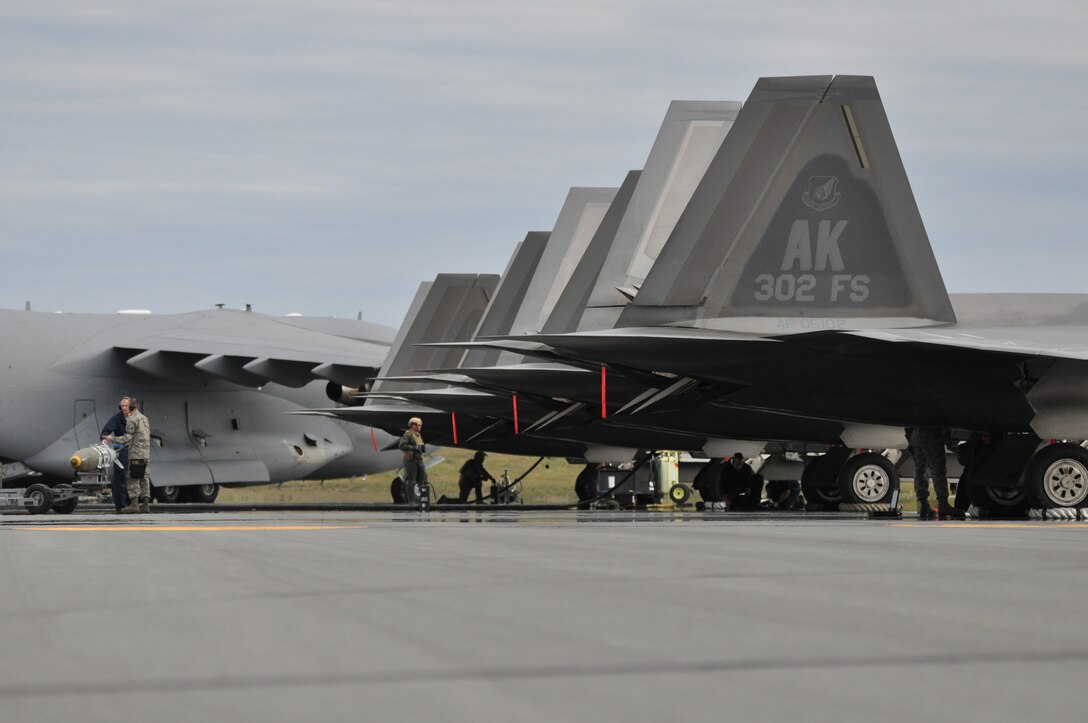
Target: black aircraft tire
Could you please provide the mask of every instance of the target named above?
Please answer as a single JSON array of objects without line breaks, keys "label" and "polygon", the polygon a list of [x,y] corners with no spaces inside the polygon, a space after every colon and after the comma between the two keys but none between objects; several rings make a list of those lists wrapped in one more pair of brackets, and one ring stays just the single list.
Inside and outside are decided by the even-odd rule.
[{"label": "black aircraft tire", "polygon": [[899,477],[892,463],[882,455],[870,451],[849,458],[838,473],[838,486],[843,502],[858,504],[889,504],[894,493],[899,487]]},{"label": "black aircraft tire", "polygon": [[578,475],[575,482],[575,491],[579,501],[584,501],[592,499],[597,496],[597,469],[595,465],[586,465]]},{"label": "black aircraft tire", "polygon": [[407,504],[407,499],[405,495],[404,482],[400,476],[395,476],[391,483],[390,490],[393,503],[396,504]]},{"label": "black aircraft tire", "polygon": [[188,488],[189,498],[189,502],[195,502],[199,504],[210,504],[215,501],[215,498],[219,497],[219,485],[215,484],[207,485],[194,485]]},{"label": "black aircraft tire", "polygon": [[807,502],[819,504],[822,510],[829,511],[835,511],[843,500],[835,478],[836,461],[828,457],[823,456],[809,462],[804,469],[801,481],[803,494]]},{"label": "black aircraft tire", "polygon": [[1024,482],[1028,500],[1033,508],[1040,509],[1088,507],[1088,450],[1074,444],[1060,443],[1044,447],[1032,457],[1025,470]]},{"label": "black aircraft tire", "polygon": [[31,514],[45,514],[52,508],[53,502],[53,496],[52,491],[47,485],[40,483],[35,483],[26,488],[23,494],[26,499],[30,501],[30,505],[26,506],[27,511]]},{"label": "black aircraft tire", "polygon": [[166,504],[177,503],[181,495],[182,489],[177,486],[171,486],[157,487],[152,484],[151,491],[152,498],[158,502]]},{"label": "black aircraft tire", "polygon": [[1029,505],[1029,501],[1025,490],[1021,487],[1001,487],[973,485],[970,492],[971,503],[990,515],[1019,517],[1024,515]]}]

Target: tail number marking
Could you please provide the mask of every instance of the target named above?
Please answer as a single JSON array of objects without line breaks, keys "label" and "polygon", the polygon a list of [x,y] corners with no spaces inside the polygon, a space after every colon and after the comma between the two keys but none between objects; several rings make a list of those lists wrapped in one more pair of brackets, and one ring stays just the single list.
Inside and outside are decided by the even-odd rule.
[{"label": "tail number marking", "polygon": [[[755,281],[758,287],[753,296],[758,301],[764,302],[773,300],[787,302],[799,302],[804,303],[816,301],[817,279],[813,274],[802,274],[798,276],[791,274],[774,275],[765,273],[756,277]],[[841,303],[848,300],[857,304],[868,299],[870,278],[866,275],[835,274],[830,277],[829,302],[834,303]]]}]

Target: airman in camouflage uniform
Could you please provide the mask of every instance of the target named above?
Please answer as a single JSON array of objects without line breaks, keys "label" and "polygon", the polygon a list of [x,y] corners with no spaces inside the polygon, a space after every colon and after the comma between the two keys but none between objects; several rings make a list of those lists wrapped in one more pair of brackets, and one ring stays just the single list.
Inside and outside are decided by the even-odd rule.
[{"label": "airman in camouflage uniform", "polygon": [[[915,465],[914,489],[918,502],[919,519],[964,519],[964,514],[949,503],[949,487],[946,474],[945,448],[950,436],[946,429],[921,427],[906,429],[909,446]],[[932,478],[934,491],[939,506],[935,512],[929,503],[929,478]]]},{"label": "airman in camouflage uniform", "polygon": [[[422,459],[425,447],[421,434],[422,420],[416,416],[409,420],[409,428],[405,432],[400,441],[399,446],[404,455],[404,479],[406,495],[410,503],[419,501],[422,495],[429,495],[428,476]],[[419,495],[416,494],[416,484],[419,484]]]},{"label": "airman in camouflage uniform", "polygon": [[125,514],[141,512],[149,512],[150,492],[149,476],[150,438],[150,425],[148,419],[138,409],[138,402],[133,398],[121,401],[121,411],[126,415],[126,433],[111,440],[128,446],[129,455],[126,482],[131,504],[120,511]]}]

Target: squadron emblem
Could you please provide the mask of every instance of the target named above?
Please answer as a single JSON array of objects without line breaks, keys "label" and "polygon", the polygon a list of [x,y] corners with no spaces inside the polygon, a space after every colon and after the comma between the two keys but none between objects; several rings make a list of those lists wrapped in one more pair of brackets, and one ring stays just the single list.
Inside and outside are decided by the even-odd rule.
[{"label": "squadron emblem", "polygon": [[805,205],[819,212],[823,212],[837,205],[841,199],[841,194],[837,190],[838,177],[834,176],[814,176],[809,178],[808,189],[802,192],[802,200]]}]

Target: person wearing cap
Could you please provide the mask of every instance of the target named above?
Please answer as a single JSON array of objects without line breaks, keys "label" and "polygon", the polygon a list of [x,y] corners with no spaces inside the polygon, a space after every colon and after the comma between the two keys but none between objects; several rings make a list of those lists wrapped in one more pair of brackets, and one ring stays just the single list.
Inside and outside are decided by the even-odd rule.
[{"label": "person wearing cap", "polygon": [[108,433],[102,440],[108,444],[116,442],[129,448],[129,459],[126,480],[130,500],[130,504],[119,511],[123,514],[142,513],[149,512],[150,493],[149,472],[150,442],[150,422],[139,410],[139,404],[135,398],[130,397],[121,399],[120,408],[126,419],[126,428],[124,434],[116,436]]},{"label": "person wearing cap", "polygon": [[468,501],[469,492],[474,489],[477,504],[481,503],[483,498],[482,489],[482,483],[485,479],[495,483],[495,478],[484,468],[483,461],[486,457],[486,453],[482,451],[477,451],[472,458],[466,461],[460,469],[458,482],[459,492],[459,503],[464,504]]},{"label": "person wearing cap", "polygon": [[426,469],[422,459],[425,449],[424,441],[421,435],[422,421],[419,417],[412,417],[409,421],[409,425],[399,443],[399,447],[402,451],[404,456],[403,475],[406,493],[409,503],[417,503],[424,491],[429,495],[428,479]]}]

